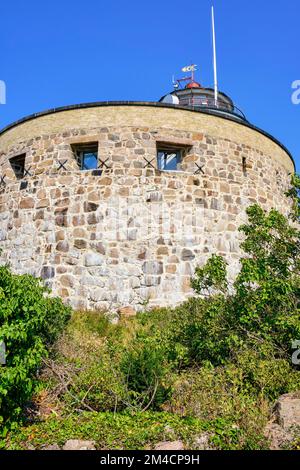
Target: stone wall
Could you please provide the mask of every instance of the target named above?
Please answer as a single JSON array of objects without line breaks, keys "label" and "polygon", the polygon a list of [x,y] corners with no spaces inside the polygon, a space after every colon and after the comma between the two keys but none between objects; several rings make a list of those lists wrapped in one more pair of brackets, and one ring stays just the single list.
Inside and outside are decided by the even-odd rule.
[{"label": "stone wall", "polygon": [[[289,204],[284,195],[294,168],[289,155],[276,143],[248,127],[217,117],[175,109],[132,107],[125,106],[66,111],[36,118],[21,124],[0,135],[0,175],[6,175],[5,182],[0,188],[0,245],[3,250],[0,261],[8,261],[17,273],[27,272],[43,277],[55,293],[65,298],[76,308],[114,308],[130,306],[138,310],[148,303],[152,305],[173,305],[191,295],[190,278],[196,266],[203,263],[211,253],[222,253],[230,264],[230,271],[232,278],[238,269],[240,235],[236,228],[245,220],[245,207],[256,202],[267,208],[275,207],[284,212],[288,212]],[[186,152],[180,172],[160,172],[156,165],[157,142],[185,146]],[[99,142],[99,155],[101,171],[79,171],[72,149],[72,143]],[[26,167],[30,172],[22,181],[17,180],[9,162],[10,158],[26,152]],[[59,169],[59,161],[65,162],[64,167]]]}]

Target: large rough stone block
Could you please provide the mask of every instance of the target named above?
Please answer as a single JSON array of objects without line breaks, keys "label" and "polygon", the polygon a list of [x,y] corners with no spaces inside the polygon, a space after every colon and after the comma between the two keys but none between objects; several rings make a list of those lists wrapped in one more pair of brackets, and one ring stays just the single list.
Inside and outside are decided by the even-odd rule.
[{"label": "large rough stone block", "polygon": [[158,261],[145,261],[143,265],[143,272],[148,275],[159,275],[163,273],[163,263]]},{"label": "large rough stone block", "polygon": [[84,211],[87,212],[93,212],[97,210],[99,206],[99,205],[92,202],[90,202],[86,201],[85,203],[84,201]]},{"label": "large rough stone block", "polygon": [[95,266],[99,266],[103,264],[103,257],[100,255],[96,253],[88,253],[85,255],[84,262],[85,266],[90,267]]},{"label": "large rough stone block", "polygon": [[281,396],[276,405],[275,410],[277,418],[278,424],[282,426],[285,430],[293,426],[298,426],[300,429],[300,393],[296,394],[288,394]]},{"label": "large rough stone block", "polygon": [[53,278],[55,275],[55,271],[54,267],[50,266],[44,266],[41,271],[41,275],[40,273],[41,278],[45,280]]},{"label": "large rough stone block", "polygon": [[136,314],[136,312],[134,308],[130,306],[125,306],[127,307],[123,307],[118,310],[118,313],[123,316],[128,317],[137,315]]},{"label": "large rough stone block", "polygon": [[20,209],[30,209],[34,208],[35,202],[34,198],[28,197],[29,198],[22,199],[20,203]]},{"label": "large rough stone block", "polygon": [[7,236],[7,234],[6,230],[0,229],[0,241],[2,241],[6,240]]},{"label": "large rough stone block", "polygon": [[77,239],[75,240],[74,241],[74,247],[80,250],[86,249],[87,245],[87,242],[85,240],[81,239]]},{"label": "large rough stone block", "polygon": [[300,427],[300,392],[291,393],[283,395],[279,398],[274,407],[274,413],[271,419],[265,428],[264,433],[265,437],[269,440],[271,450],[281,450],[283,449],[298,436]]},{"label": "large rough stone block", "polygon": [[192,251],[188,249],[184,249],[182,252],[182,256],[181,256],[183,261],[189,261],[195,259],[195,255]]}]

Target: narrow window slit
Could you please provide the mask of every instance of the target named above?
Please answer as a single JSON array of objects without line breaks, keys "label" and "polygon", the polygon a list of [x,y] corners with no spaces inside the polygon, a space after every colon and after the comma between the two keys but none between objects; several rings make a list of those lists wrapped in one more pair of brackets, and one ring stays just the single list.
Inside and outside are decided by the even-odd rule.
[{"label": "narrow window slit", "polygon": [[242,162],[243,172],[246,177],[247,174],[247,161],[246,157],[242,157]]}]

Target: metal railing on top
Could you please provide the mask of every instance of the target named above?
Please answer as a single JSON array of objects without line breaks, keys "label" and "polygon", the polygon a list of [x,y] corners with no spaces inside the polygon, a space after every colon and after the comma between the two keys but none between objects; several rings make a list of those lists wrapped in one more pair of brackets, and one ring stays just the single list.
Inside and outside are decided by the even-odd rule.
[{"label": "metal railing on top", "polygon": [[187,97],[181,96],[180,99],[180,105],[185,106],[192,108],[204,108],[209,109],[223,113],[231,114],[236,116],[243,120],[247,121],[246,117],[242,111],[234,105],[227,103],[223,100],[217,100],[217,102],[212,98],[196,96],[191,97]]}]

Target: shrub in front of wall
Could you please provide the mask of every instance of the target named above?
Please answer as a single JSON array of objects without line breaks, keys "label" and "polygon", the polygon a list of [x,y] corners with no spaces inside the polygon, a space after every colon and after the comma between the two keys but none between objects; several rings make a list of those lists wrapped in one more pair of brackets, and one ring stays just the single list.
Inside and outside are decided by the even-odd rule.
[{"label": "shrub in front of wall", "polygon": [[205,317],[203,324],[199,326],[197,337],[199,359],[211,359],[214,364],[218,365],[231,357],[234,352],[238,352],[241,348],[250,343],[258,347],[267,342],[278,356],[291,360],[292,342],[300,338],[300,313],[299,309],[300,291],[300,232],[298,226],[289,223],[288,219],[274,209],[267,213],[259,206],[255,205],[247,208],[248,223],[240,227],[240,231],[244,234],[245,239],[241,246],[246,255],[240,260],[241,268],[234,284],[234,291],[230,292],[226,286],[226,264],[222,257],[215,255],[210,259],[204,268],[198,268],[192,284],[197,294],[203,294],[208,288],[212,288],[217,292],[211,297],[212,307],[208,311],[209,315]]},{"label": "shrub in front of wall", "polygon": [[24,404],[30,397],[33,392],[35,384],[35,375],[41,364],[42,358],[46,356],[49,348],[63,329],[71,313],[70,308],[64,305],[60,299],[49,297],[49,291],[40,280],[30,275],[14,275],[7,266],[0,266],[0,342],[4,342],[6,349],[6,364],[1,367],[0,372],[0,424],[4,433],[8,423],[17,420]]}]

